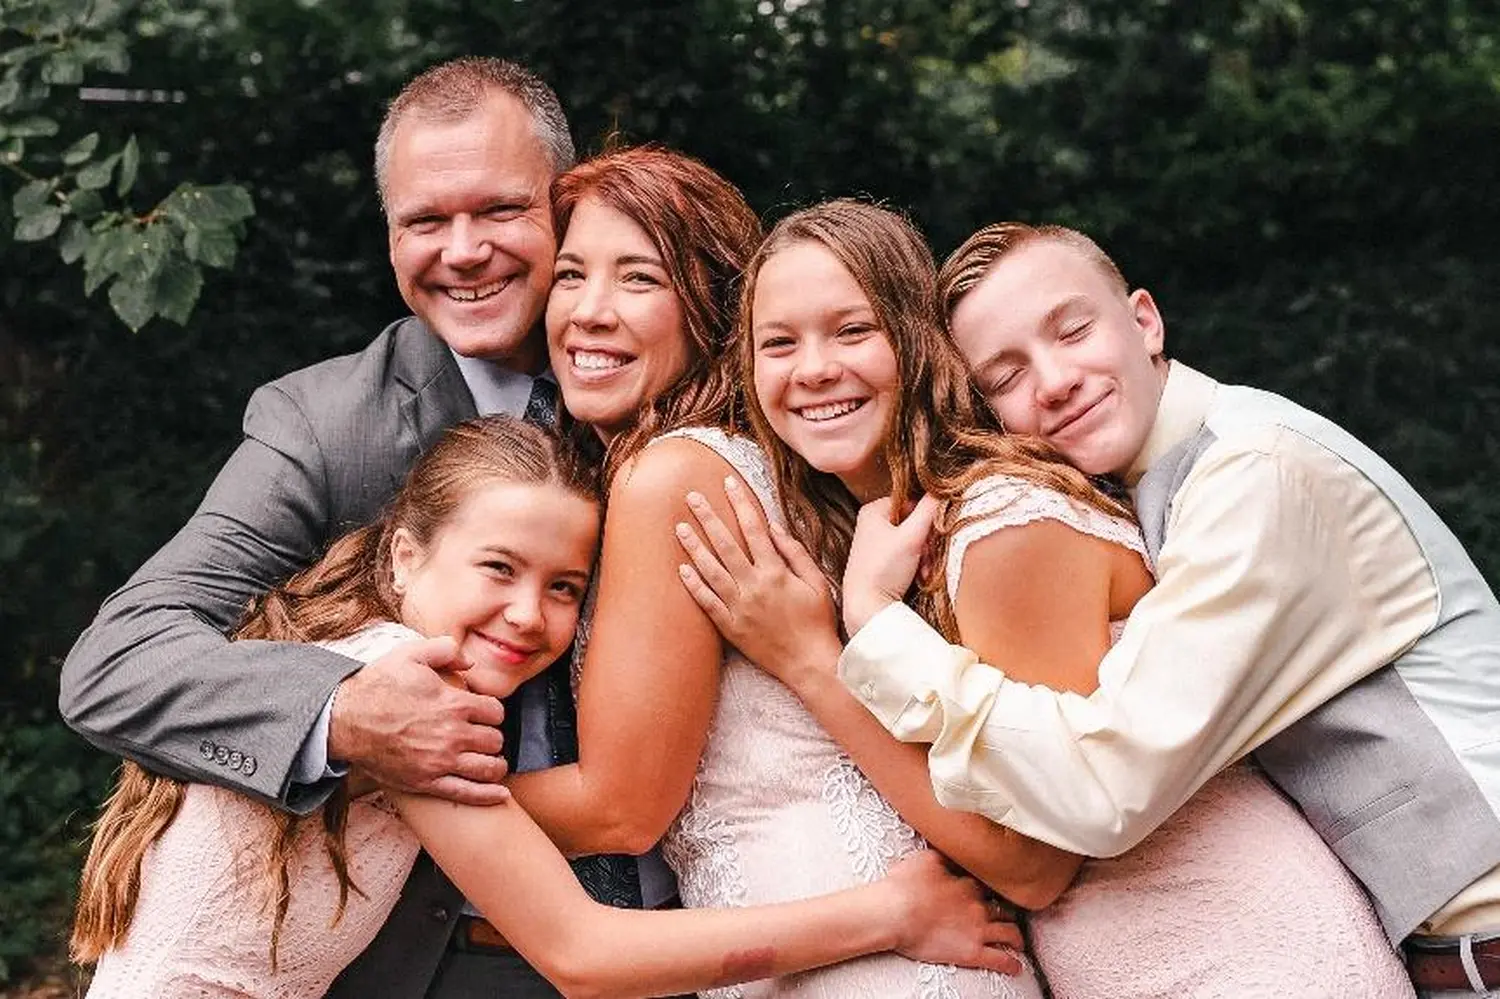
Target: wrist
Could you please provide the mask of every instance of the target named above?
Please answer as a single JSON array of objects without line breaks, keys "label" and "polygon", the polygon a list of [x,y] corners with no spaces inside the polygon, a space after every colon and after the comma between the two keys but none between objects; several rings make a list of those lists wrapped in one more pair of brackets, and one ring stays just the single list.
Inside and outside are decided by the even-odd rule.
[{"label": "wrist", "polygon": [[899,599],[877,589],[866,592],[846,593],[843,608],[843,618],[846,631],[851,640],[874,616]]},{"label": "wrist", "polygon": [[800,695],[805,691],[813,690],[834,673],[843,649],[842,643],[836,633],[831,631],[809,644],[800,647],[795,659],[784,664],[783,669],[779,671],[784,683]]},{"label": "wrist", "polygon": [[887,876],[867,887],[872,891],[877,891],[881,894],[876,910],[888,914],[886,919],[878,921],[876,943],[880,951],[899,951],[910,937],[909,928],[913,918],[914,908],[911,897],[898,880]]},{"label": "wrist", "polygon": [[357,762],[355,747],[356,739],[342,696],[346,683],[350,682],[347,678],[336,686],[330,700],[329,719],[326,742],[326,758],[331,763],[352,764]]}]

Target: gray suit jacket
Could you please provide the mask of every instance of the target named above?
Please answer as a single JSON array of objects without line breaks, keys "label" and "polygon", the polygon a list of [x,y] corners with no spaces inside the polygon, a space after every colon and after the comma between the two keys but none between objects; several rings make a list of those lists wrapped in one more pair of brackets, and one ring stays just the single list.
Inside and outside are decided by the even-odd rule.
[{"label": "gray suit jacket", "polygon": [[[103,604],[94,622],[76,643],[63,666],[59,706],[68,724],[99,748],[182,780],[220,784],[290,811],[305,813],[319,806],[332,790],[332,781],[310,787],[291,784],[293,762],[334,687],[358,665],[334,653],[306,645],[226,640],[249,600],[312,562],[334,538],[372,519],[390,498],[416,457],[450,425],[476,415],[472,398],[447,347],[414,317],[390,325],[365,350],[293,372],[256,390],[245,412],[243,441],[223,467],[189,522]],[[330,995],[422,996],[460,908],[460,896],[423,855],[387,928]]]}]

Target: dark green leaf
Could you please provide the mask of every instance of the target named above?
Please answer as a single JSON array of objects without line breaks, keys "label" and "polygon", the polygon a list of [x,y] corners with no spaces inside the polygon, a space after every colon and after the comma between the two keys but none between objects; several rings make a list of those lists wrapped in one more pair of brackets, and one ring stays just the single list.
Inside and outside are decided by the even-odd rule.
[{"label": "dark green leaf", "polygon": [[21,85],[19,79],[7,79],[0,82],[0,110],[16,102],[21,94]]},{"label": "dark green leaf", "polygon": [[253,201],[245,189],[237,185],[226,184],[201,187],[185,183],[178,187],[162,204],[162,210],[194,225],[203,226],[234,224],[254,215]]},{"label": "dark green leaf", "polygon": [[94,0],[90,5],[88,14],[84,22],[85,27],[96,29],[106,27],[118,20],[123,7],[118,0]]},{"label": "dark green leaf", "polygon": [[87,228],[82,222],[75,218],[68,220],[62,231],[62,235],[59,242],[59,254],[64,262],[70,264],[74,263],[82,257],[92,237]]},{"label": "dark green leaf", "polygon": [[83,190],[96,190],[105,187],[109,184],[112,173],[116,164],[120,158],[120,154],[115,154],[104,159],[90,163],[79,171],[76,180],[78,187]]},{"label": "dark green leaf", "polygon": [[91,132],[70,146],[62,155],[63,163],[70,166],[75,166],[86,162],[93,153],[99,142],[99,133]]},{"label": "dark green leaf", "polygon": [[47,179],[39,179],[29,182],[17,191],[12,200],[12,211],[18,217],[28,215],[33,213],[46,203],[55,187],[55,182]]},{"label": "dark green leaf", "polygon": [[14,231],[14,237],[18,242],[39,241],[50,237],[59,229],[63,216],[62,209],[55,205],[45,205],[35,211],[19,218]]},{"label": "dark green leaf", "polygon": [[118,269],[122,279],[131,281],[154,278],[168,259],[183,252],[180,240],[165,224],[154,224],[141,228],[131,227],[132,236],[122,246]]},{"label": "dark green leaf", "polygon": [[188,257],[193,261],[213,267],[227,269],[233,266],[237,248],[237,239],[232,229],[218,226],[208,227],[184,226],[184,247]]},{"label": "dark green leaf", "polygon": [[109,292],[109,302],[116,315],[135,333],[156,313],[155,305],[154,282],[151,278],[126,279],[122,277],[111,285]]},{"label": "dark green leaf", "polygon": [[96,227],[94,234],[84,253],[85,294],[90,295],[114,275],[118,274],[126,259],[129,247],[137,240],[139,230],[133,224],[121,223],[100,229]]},{"label": "dark green leaf", "polygon": [[200,269],[182,257],[175,255],[165,262],[156,280],[155,310],[163,317],[181,325],[185,324],[190,317],[202,287],[202,275]]},{"label": "dark green leaf", "polygon": [[79,45],[79,56],[85,63],[111,73],[123,73],[129,70],[130,61],[126,46],[126,40],[123,34],[115,32],[101,40]]},{"label": "dark green leaf", "polygon": [[122,197],[126,196],[134,186],[138,171],[140,158],[138,145],[135,136],[131,135],[122,151],[116,189],[118,194]]},{"label": "dark green leaf", "polygon": [[42,138],[54,136],[59,130],[59,125],[55,120],[41,116],[31,116],[8,124],[5,129],[7,135],[25,138]]},{"label": "dark green leaf", "polygon": [[0,163],[19,163],[24,156],[25,152],[25,143],[23,139],[18,137],[14,137],[0,140]]},{"label": "dark green leaf", "polygon": [[41,78],[45,82],[55,85],[70,86],[80,84],[84,79],[83,65],[76,53],[67,50],[55,53],[42,70]]},{"label": "dark green leaf", "polygon": [[79,190],[71,194],[67,200],[67,212],[82,221],[86,222],[98,216],[104,209],[104,201],[101,195],[95,190]]},{"label": "dark green leaf", "polygon": [[52,51],[52,46],[45,44],[31,44],[12,48],[0,53],[0,65],[19,65]]}]

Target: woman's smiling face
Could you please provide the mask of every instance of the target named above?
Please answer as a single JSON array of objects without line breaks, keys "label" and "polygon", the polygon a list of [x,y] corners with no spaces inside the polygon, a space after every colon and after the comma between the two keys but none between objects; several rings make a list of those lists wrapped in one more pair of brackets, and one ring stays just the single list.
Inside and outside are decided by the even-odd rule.
[{"label": "woman's smiling face", "polygon": [[645,230],[630,217],[595,198],[585,197],[574,211],[556,261],[553,286],[546,313],[549,356],[569,414],[593,427],[605,442],[634,426],[642,406],[672,385],[688,367],[691,349],[684,326],[682,305],[661,254]]},{"label": "woman's smiling face", "polygon": [[751,318],[755,395],[768,423],[777,437],[818,471],[836,475],[862,503],[889,492],[889,472],[884,463],[884,448],[900,385],[896,355],[864,290],[834,254],[818,242],[802,241],[775,252],[762,263],[754,289]]}]

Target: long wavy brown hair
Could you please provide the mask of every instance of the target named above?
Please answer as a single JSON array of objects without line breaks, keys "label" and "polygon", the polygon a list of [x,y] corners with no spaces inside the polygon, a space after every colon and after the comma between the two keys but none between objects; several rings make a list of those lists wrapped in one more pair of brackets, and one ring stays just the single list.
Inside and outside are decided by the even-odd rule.
[{"label": "long wavy brown hair", "polygon": [[[884,207],[855,199],[837,199],[797,211],[776,224],[747,268],[741,291],[738,330],[740,376],[746,385],[754,385],[753,305],[758,272],[773,255],[796,244],[817,243],[835,256],[863,290],[896,357],[900,391],[886,428],[882,457],[890,473],[894,516],[903,516],[924,491],[940,501],[934,545],[926,564],[939,569],[925,573],[911,596],[915,608],[951,640],[958,641],[957,623],[940,566],[945,566],[951,537],[966,521],[957,515],[965,490],[987,476],[1002,474],[1023,478],[1114,515],[1129,516],[1129,511],[1038,438],[1005,433],[976,389],[959,352],[945,333],[939,312],[935,263],[923,237],[903,215]],[[837,581],[847,559],[859,502],[836,476],[818,471],[775,436],[753,391],[746,406],[750,422],[771,463],[791,533],[814,553],[829,576]]]},{"label": "long wavy brown hair", "polygon": [[734,378],[733,349],[735,295],[739,277],[763,235],[758,217],[734,185],[698,160],[669,149],[650,145],[605,152],[557,176],[550,193],[557,229],[564,233],[579,202],[592,197],[630,218],[648,234],[665,263],[672,287],[681,304],[690,357],[687,368],[672,384],[644,404],[633,427],[615,438],[604,453],[604,481],[653,437],[684,426],[705,425],[732,428],[744,425],[742,397]]},{"label": "long wavy brown hair", "polygon": [[[252,601],[232,638],[315,643],[347,637],[369,624],[384,620],[399,621],[399,599],[393,589],[391,553],[393,533],[403,528],[423,547],[428,546],[474,489],[493,482],[556,484],[595,503],[599,500],[598,471],[552,432],[508,416],[490,416],[454,425],[417,462],[379,520],[337,539],[315,564],[290,578],[285,584]],[[122,944],[139,899],[142,860],[148,847],[164,833],[184,800],[187,784],[126,762],[98,821],[83,872],[70,946],[72,960],[89,963]],[[344,836],[349,806],[346,783],[341,780],[329,799],[316,814],[297,816],[264,807],[270,839],[263,869],[274,914],[269,945],[273,969],[280,933],[290,901],[288,866],[299,832],[307,822],[320,822],[324,847],[339,882],[338,918],[342,915],[350,891],[360,891],[350,878]]]}]

